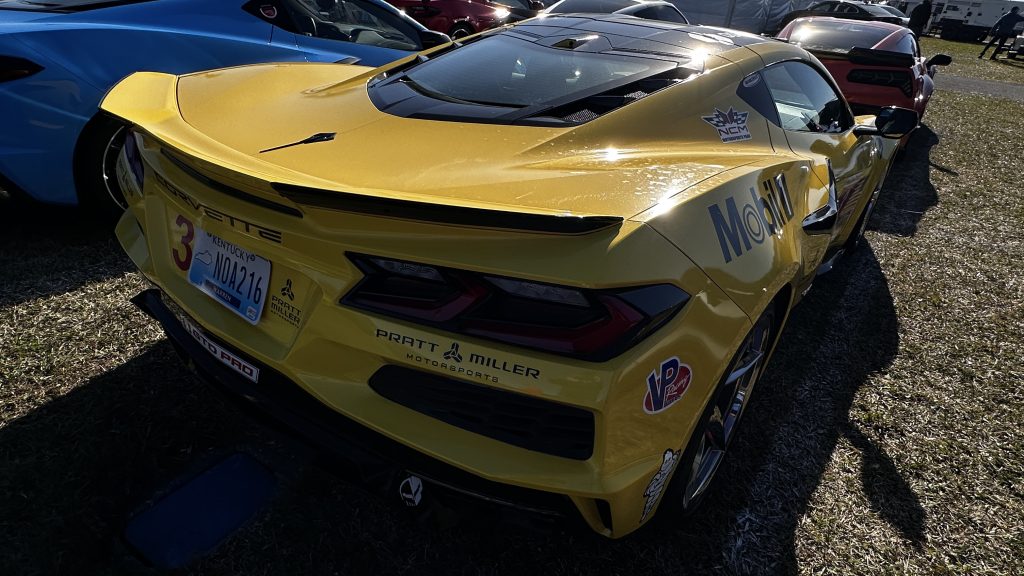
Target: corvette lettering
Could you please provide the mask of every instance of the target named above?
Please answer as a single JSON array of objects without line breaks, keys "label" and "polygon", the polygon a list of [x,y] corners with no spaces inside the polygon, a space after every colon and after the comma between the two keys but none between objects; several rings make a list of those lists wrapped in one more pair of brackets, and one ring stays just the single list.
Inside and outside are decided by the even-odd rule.
[{"label": "corvette lettering", "polygon": [[719,204],[712,204],[708,209],[722,252],[723,258],[726,263],[752,249],[753,245],[759,245],[772,235],[782,236],[784,226],[794,215],[784,174],[780,174],[774,178],[762,182],[762,192],[760,196],[752,186],[749,190],[750,200],[738,207],[736,197],[726,198],[724,210]]},{"label": "corvette lettering", "polygon": [[252,236],[280,244],[282,240],[282,232],[255,224],[210,207],[196,200],[166,179],[158,173],[154,173],[155,177],[160,184],[173,195],[184,201],[196,211],[215,221],[223,222],[234,228]]}]

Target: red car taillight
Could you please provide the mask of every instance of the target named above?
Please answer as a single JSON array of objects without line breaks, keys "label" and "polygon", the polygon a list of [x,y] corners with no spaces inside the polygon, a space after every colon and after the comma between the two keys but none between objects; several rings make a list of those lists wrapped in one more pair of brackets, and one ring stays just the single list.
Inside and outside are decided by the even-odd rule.
[{"label": "red car taillight", "polygon": [[913,90],[910,72],[900,71],[877,70],[863,69],[854,69],[849,72],[846,79],[851,82],[894,87],[899,88],[908,97],[913,96]]},{"label": "red car taillight", "polygon": [[0,82],[4,82],[18,79],[30,76],[42,70],[43,67],[23,58],[0,55]]},{"label": "red car taillight", "polygon": [[662,284],[607,290],[588,290],[350,253],[350,258],[366,276],[356,287],[341,299],[342,304],[450,331],[592,361],[607,360],[636,344],[660,327],[685,305],[690,296],[674,285]]}]

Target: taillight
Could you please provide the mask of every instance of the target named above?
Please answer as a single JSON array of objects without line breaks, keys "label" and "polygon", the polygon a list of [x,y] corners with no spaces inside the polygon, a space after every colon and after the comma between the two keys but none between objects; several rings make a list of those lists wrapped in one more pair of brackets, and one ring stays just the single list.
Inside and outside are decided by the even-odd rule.
[{"label": "taillight", "polygon": [[848,72],[847,80],[851,82],[894,87],[899,88],[906,96],[911,97],[913,93],[910,73],[905,71],[876,70],[862,69],[855,69]]},{"label": "taillight", "polygon": [[18,79],[30,76],[44,69],[43,67],[24,58],[0,55],[0,82],[4,82]]},{"label": "taillight", "polygon": [[589,290],[350,253],[350,258],[366,276],[342,300],[342,304],[445,330],[591,361],[608,360],[639,342],[666,322],[688,301],[689,295],[673,285],[665,284],[606,290]]}]

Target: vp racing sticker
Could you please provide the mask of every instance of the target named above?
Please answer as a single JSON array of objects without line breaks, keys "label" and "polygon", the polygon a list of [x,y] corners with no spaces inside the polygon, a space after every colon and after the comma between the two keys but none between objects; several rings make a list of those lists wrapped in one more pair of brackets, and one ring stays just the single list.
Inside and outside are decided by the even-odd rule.
[{"label": "vp racing sticker", "polygon": [[673,357],[661,362],[658,370],[651,371],[647,379],[647,388],[644,399],[643,408],[647,414],[656,414],[665,410],[682,398],[692,379],[692,369],[686,364],[681,363],[678,357]]},{"label": "vp racing sticker", "polygon": [[714,112],[711,116],[702,116],[703,120],[713,127],[717,129],[719,137],[723,143],[742,141],[751,139],[751,135],[747,126],[747,118],[750,113],[737,111],[731,106],[728,111],[724,112],[716,108]]},{"label": "vp racing sticker", "polygon": [[675,467],[681,453],[670,449],[664,452],[661,466],[645,489],[643,494],[645,501],[643,510],[640,521],[641,523],[645,521],[647,517],[659,500],[664,490],[665,486],[672,471]]}]

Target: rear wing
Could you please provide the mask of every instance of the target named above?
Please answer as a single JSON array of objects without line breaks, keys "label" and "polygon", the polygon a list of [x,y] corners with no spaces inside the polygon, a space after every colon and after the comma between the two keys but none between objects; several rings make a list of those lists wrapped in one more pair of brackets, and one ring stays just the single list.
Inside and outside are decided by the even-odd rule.
[{"label": "rear wing", "polygon": [[[511,210],[501,206],[477,207],[439,201],[429,196],[411,197],[398,193],[362,193],[338,190],[338,184],[266,164],[257,158],[216,141],[184,121],[177,106],[177,76],[151,72],[140,72],[129,76],[111,90],[100,105],[102,110],[135,127],[158,141],[162,156],[189,177],[213,191],[301,219],[308,208],[339,211],[449,225],[568,235],[585,234],[620,225],[625,221],[621,216],[579,214],[562,211]],[[259,182],[258,190],[241,190],[226,181],[225,174],[237,174]]]},{"label": "rear wing", "polygon": [[854,64],[872,66],[905,67],[911,67],[916,61],[911,54],[891,51],[856,47],[846,52],[819,50],[808,50],[818,58],[845,59]]}]

